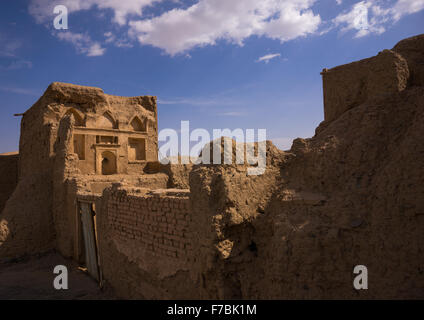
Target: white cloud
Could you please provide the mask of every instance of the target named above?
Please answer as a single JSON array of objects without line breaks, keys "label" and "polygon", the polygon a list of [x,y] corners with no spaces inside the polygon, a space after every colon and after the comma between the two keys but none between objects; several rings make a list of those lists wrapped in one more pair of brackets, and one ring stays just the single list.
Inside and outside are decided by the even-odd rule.
[{"label": "white cloud", "polygon": [[403,16],[415,13],[424,9],[424,0],[399,0],[393,1],[371,0],[364,0],[353,5],[350,11],[343,12],[336,17],[333,22],[336,27],[341,27],[341,31],[344,32],[351,30],[356,30],[355,38],[359,38],[373,33],[376,34],[381,34],[385,32],[386,28],[398,21]]},{"label": "white cloud", "polygon": [[[92,8],[96,8],[100,10],[111,10],[113,13],[113,21],[122,27],[126,24],[129,17],[138,16],[142,16],[144,8],[162,0],[72,0],[31,0],[28,10],[38,23],[44,23],[48,26],[52,26],[54,15],[53,10],[56,5],[63,5],[67,7],[69,14],[84,10],[88,10]],[[68,32],[64,34],[60,33],[55,34],[61,39],[73,43],[76,47],[78,52],[86,54],[88,56],[100,56],[104,54],[105,50],[99,43],[91,40],[88,35],[74,32],[70,33]],[[118,47],[132,47],[132,44],[122,37],[118,37],[109,32],[105,33],[106,38],[105,42],[110,43]],[[75,25],[69,19],[69,28],[74,29]]]},{"label": "white cloud", "polygon": [[[104,33],[104,43],[120,47],[132,47],[136,41],[143,45],[149,45],[162,49],[169,55],[188,54],[191,49],[212,45],[222,40],[242,46],[245,40],[252,36],[269,38],[284,42],[313,34],[320,35],[338,27],[343,33],[349,30],[356,30],[355,37],[362,37],[371,33],[378,34],[385,32],[386,28],[405,16],[424,9],[424,0],[364,0],[356,3],[347,11],[342,12],[333,20],[322,22],[319,13],[313,11],[313,6],[316,0],[192,0],[184,2],[177,0],[168,1],[173,3],[173,9],[159,10],[160,14],[156,16],[145,14],[146,8],[164,2],[164,0],[30,0],[29,12],[38,22],[52,27],[54,6],[59,4],[67,6],[69,14],[84,10],[95,9],[99,10],[98,15],[105,17],[107,12],[113,13],[113,20],[117,25],[113,32],[109,31]],[[105,50],[98,41],[87,40],[88,33],[79,33],[71,16],[69,23],[74,35],[80,35],[84,37],[60,36],[65,40],[75,44],[78,51],[89,56],[102,55]],[[358,28],[358,10],[361,6],[367,9],[367,26]],[[13,47],[8,52],[3,48],[3,53],[13,54]],[[335,0],[337,5],[341,5],[344,0]]]},{"label": "white cloud", "polygon": [[114,45],[117,47],[125,47],[130,48],[134,46],[128,41],[121,37],[118,39],[116,35],[109,31],[109,32],[104,33],[105,39],[105,43]]},{"label": "white cloud", "polygon": [[398,20],[405,15],[412,14],[420,11],[424,9],[424,0],[398,0],[394,6],[391,11],[394,20],[396,21]]},{"label": "white cloud", "polygon": [[279,53],[275,53],[277,54],[271,54],[265,55],[261,57],[256,60],[258,62],[263,62],[267,63],[271,60],[278,57],[281,57],[281,54]]},{"label": "white cloud", "polygon": [[105,42],[108,43],[114,42],[116,38],[112,33],[112,32],[109,31],[109,32],[104,33],[105,38],[106,38]]},{"label": "white cloud", "polygon": [[73,33],[69,31],[61,31],[56,33],[56,36],[60,39],[72,43],[76,48],[79,53],[84,54],[91,57],[94,56],[99,56],[103,55],[106,49],[101,47],[100,43],[93,41],[88,35],[79,33]]},{"label": "white cloud", "polygon": [[197,3],[185,9],[173,9],[153,18],[129,22],[130,28],[130,35],[136,37],[141,44],[150,45],[163,49],[169,54],[173,55],[187,51],[193,48],[216,44],[218,40],[224,40],[241,45],[245,39],[251,36],[263,36],[283,42],[313,33],[316,31],[321,21],[320,16],[312,12],[311,7],[315,0],[233,0],[229,1],[215,0],[199,0]]},{"label": "white cloud", "polygon": [[86,56],[99,56],[103,55],[106,49],[101,47],[99,43],[95,42],[97,43],[94,43],[89,46],[86,54],[88,55]]},{"label": "white cloud", "polygon": [[114,15],[113,22],[123,25],[127,23],[128,16],[132,15],[141,16],[144,8],[162,0],[31,0],[29,7],[29,13],[35,18],[38,23],[44,23],[49,20],[53,21],[52,17],[54,16],[53,9],[56,5],[63,5],[67,7],[69,13],[85,10],[89,10],[93,7],[97,7],[99,9],[108,9],[113,11]]}]

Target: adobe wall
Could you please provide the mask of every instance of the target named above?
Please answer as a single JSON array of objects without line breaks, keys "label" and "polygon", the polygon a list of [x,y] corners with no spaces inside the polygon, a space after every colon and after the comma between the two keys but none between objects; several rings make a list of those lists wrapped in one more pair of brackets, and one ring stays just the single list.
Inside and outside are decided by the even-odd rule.
[{"label": "adobe wall", "polygon": [[8,200],[15,189],[17,184],[18,178],[18,167],[19,153],[11,153],[9,154],[0,154],[0,214],[5,206],[7,200]]},{"label": "adobe wall", "polygon": [[0,215],[0,258],[12,258],[53,249],[55,236],[52,213],[52,205],[53,183],[52,177],[54,140],[52,136],[52,124],[44,122],[44,113],[38,109],[43,103],[41,97],[34,106],[25,113],[21,122],[21,132],[19,150],[19,178],[17,186]]},{"label": "adobe wall", "polygon": [[[252,279],[273,279],[268,273],[272,272],[261,267],[257,246],[261,243],[267,243],[272,237],[272,232],[268,225],[263,225],[268,203],[272,198],[275,191],[281,183],[279,179],[281,166],[289,155],[275,147],[272,143],[267,141],[267,162],[266,171],[261,175],[247,175],[248,166],[238,165],[196,165],[190,173],[190,186],[193,211],[193,220],[194,252],[196,259],[196,263],[192,265],[193,272],[199,279],[202,289],[199,293],[199,299],[248,299],[257,297],[254,293],[266,291],[266,287]],[[236,148],[233,143],[233,162]],[[259,248],[261,254],[264,252]]]},{"label": "adobe wall", "polygon": [[409,69],[406,60],[399,54],[390,50],[382,50],[377,56],[329,69],[324,69],[321,74],[323,81],[324,111],[324,121],[330,122],[337,118],[346,111],[363,103],[373,98],[377,98],[383,95],[387,96],[394,93],[403,91],[407,87],[409,76]]},{"label": "adobe wall", "polygon": [[171,164],[171,163],[164,165],[159,163],[158,167],[158,171],[162,172],[167,175],[169,178],[167,188],[189,189],[189,174],[193,167],[193,164]]},{"label": "adobe wall", "polygon": [[424,49],[424,35],[419,35],[402,40],[392,49],[404,57],[408,64],[410,71],[410,76],[409,85],[416,86],[424,86],[424,59],[423,55]]},{"label": "adobe wall", "polygon": [[195,283],[190,277],[191,264],[193,260],[193,239],[190,230],[192,214],[188,190],[180,190],[174,189],[149,191],[145,189],[137,189],[123,186],[115,187],[104,190],[103,196],[96,204],[98,229],[100,262],[104,277],[114,288],[120,297],[156,299],[196,297]]},{"label": "adobe wall", "polygon": [[69,178],[78,174],[77,164],[78,160],[76,155],[69,152],[69,145],[72,141],[75,119],[70,116],[65,116],[59,123],[59,127],[56,132],[57,134],[55,148],[54,164],[52,168],[53,178],[52,210],[51,214],[53,218],[56,236],[54,245],[56,250],[66,257],[71,257],[74,253],[74,244],[76,225],[76,205],[77,183]]}]

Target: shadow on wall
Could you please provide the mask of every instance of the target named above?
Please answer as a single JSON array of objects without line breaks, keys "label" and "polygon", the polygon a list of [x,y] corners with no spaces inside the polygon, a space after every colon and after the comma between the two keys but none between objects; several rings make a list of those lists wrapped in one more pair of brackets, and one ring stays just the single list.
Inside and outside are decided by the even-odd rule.
[{"label": "shadow on wall", "polygon": [[2,214],[8,200],[11,196],[16,188],[18,177],[18,162],[19,156],[18,151],[14,153],[2,154],[0,156],[0,253],[2,252],[1,247],[5,242],[8,237],[9,233],[9,229],[8,225],[9,217]]},{"label": "shadow on wall", "polygon": [[[44,213],[51,210],[47,200],[51,194],[51,185],[45,182],[45,175],[40,174],[23,178],[19,183],[0,214],[0,260],[4,259],[15,258],[27,254],[35,252],[44,252],[51,249],[53,246],[54,233],[52,232],[53,222],[52,216]],[[36,185],[44,182],[46,187],[40,190],[36,188]]]},{"label": "shadow on wall", "polygon": [[12,152],[14,153],[0,154],[0,213],[2,212],[8,199],[9,199],[16,187],[18,178],[18,162],[19,156],[18,152]]}]

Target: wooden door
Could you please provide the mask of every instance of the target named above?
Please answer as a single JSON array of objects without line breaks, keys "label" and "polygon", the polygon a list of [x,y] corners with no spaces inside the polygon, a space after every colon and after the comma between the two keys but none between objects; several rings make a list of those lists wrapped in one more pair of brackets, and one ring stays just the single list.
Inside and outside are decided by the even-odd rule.
[{"label": "wooden door", "polygon": [[98,267],[97,252],[95,234],[93,221],[93,217],[92,204],[87,202],[80,202],[81,210],[81,218],[84,243],[85,250],[86,264],[87,269],[90,275],[99,281],[99,272]]}]

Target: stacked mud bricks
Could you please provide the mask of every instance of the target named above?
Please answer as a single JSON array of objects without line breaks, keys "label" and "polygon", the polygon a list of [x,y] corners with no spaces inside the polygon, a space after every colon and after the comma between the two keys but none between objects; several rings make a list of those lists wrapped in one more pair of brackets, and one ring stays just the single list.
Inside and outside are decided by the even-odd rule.
[{"label": "stacked mud bricks", "polygon": [[185,259],[189,254],[191,250],[191,239],[189,231],[189,227],[191,220],[190,200],[188,196],[148,195],[131,195],[119,193],[112,193],[108,203],[108,219],[113,236],[118,238],[121,241],[127,241],[132,243],[137,246],[137,250],[145,250],[153,255],[178,259]]}]

